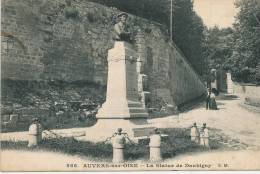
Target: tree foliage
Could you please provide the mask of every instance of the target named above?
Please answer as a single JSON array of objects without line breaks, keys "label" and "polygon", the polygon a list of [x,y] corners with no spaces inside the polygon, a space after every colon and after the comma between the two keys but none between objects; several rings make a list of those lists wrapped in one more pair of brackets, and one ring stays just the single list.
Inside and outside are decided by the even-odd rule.
[{"label": "tree foliage", "polygon": [[205,27],[201,19],[193,10],[193,4],[191,0],[175,0],[174,2],[173,15],[174,16],[173,23],[173,40],[182,51],[189,61],[193,66],[197,72],[201,75],[204,73],[204,65],[205,67],[203,53],[204,46],[203,48],[204,38],[204,34],[203,34]]},{"label": "tree foliage", "polygon": [[210,69],[222,69],[226,70],[230,69],[230,64],[228,61],[229,59],[232,55],[232,48],[234,40],[233,37],[233,33],[234,31],[230,28],[219,29],[216,25],[214,28],[212,28],[205,30],[205,46],[204,55],[206,58],[208,71],[208,73]]},{"label": "tree foliage", "polygon": [[231,70],[234,78],[234,80],[243,82],[260,83],[260,0],[237,0],[236,5],[239,10],[234,24],[232,29],[228,28],[220,29],[217,27],[212,28],[205,31],[205,45],[204,56],[206,57],[209,69],[213,68]]},{"label": "tree foliage", "polygon": [[259,81],[260,78],[258,76],[259,72],[259,68],[257,68],[257,64],[259,67],[260,57],[260,0],[240,0],[235,4],[240,10],[236,18],[236,22],[234,25],[234,39],[233,54],[229,61],[231,65],[231,69],[237,81],[250,82],[254,82]]}]

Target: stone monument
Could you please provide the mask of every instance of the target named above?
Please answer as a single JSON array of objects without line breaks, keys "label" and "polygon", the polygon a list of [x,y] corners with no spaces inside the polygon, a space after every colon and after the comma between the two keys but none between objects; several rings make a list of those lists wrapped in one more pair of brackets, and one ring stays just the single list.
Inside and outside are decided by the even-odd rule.
[{"label": "stone monument", "polygon": [[148,114],[139,97],[138,90],[137,58],[137,53],[130,42],[130,33],[126,26],[127,13],[122,13],[118,15],[120,21],[115,25],[114,48],[108,50],[108,71],[107,84],[106,101],[98,111],[96,116],[97,122],[93,127],[87,128],[86,136],[95,136],[98,141],[101,141],[110,136],[116,131],[118,127],[122,127],[125,133],[126,133],[131,137],[149,136],[150,131],[155,128],[148,128],[147,120]]}]

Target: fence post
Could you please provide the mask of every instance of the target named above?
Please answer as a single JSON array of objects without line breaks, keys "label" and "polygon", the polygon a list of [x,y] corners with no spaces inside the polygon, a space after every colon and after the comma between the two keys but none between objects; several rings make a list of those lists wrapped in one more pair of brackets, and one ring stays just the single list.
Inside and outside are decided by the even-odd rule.
[{"label": "fence post", "polygon": [[205,146],[203,147],[208,147],[209,149],[209,131],[207,127],[206,128],[206,123],[203,123],[203,127],[201,128],[200,135],[200,145]]},{"label": "fence post", "polygon": [[150,137],[150,144],[149,142],[150,150],[150,161],[157,162],[162,160],[161,153],[161,136],[157,128],[155,128],[154,132]]},{"label": "fence post", "polygon": [[205,127],[204,130],[204,146],[209,148],[210,147],[209,144],[209,132],[208,128]]},{"label": "fence post", "polygon": [[191,141],[197,143],[195,144],[199,144],[199,137],[200,139],[199,135],[200,137],[199,132],[196,124],[195,122],[191,128],[190,137],[191,135]]},{"label": "fence post", "polygon": [[120,163],[124,162],[124,153],[125,143],[126,141],[124,135],[122,133],[122,128],[118,128],[116,135],[113,139],[113,144],[112,142],[113,148],[113,163]]},{"label": "fence post", "polygon": [[34,118],[31,125],[30,124],[29,130],[28,143],[28,147],[37,146],[39,142],[43,141],[42,140],[42,127],[40,123],[39,124],[39,120],[38,118]]}]

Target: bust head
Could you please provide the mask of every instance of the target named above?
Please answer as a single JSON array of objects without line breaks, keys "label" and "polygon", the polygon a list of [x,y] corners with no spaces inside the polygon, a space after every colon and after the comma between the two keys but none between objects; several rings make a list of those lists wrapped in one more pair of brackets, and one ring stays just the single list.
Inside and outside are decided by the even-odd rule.
[{"label": "bust head", "polygon": [[118,128],[117,130],[117,134],[121,135],[122,133],[122,128]]},{"label": "bust head", "polygon": [[160,134],[159,129],[158,128],[154,128],[154,134]]},{"label": "bust head", "polygon": [[35,124],[39,123],[39,119],[37,118],[33,118],[32,121],[33,124]]},{"label": "bust head", "polygon": [[118,16],[117,16],[120,20],[121,22],[125,24],[128,17],[127,13],[123,13],[125,12],[118,14]]}]

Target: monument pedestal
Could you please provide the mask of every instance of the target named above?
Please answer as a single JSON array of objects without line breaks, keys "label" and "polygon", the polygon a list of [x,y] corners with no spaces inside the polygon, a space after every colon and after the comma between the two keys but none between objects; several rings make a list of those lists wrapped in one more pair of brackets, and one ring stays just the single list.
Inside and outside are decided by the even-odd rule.
[{"label": "monument pedestal", "polygon": [[97,122],[93,127],[87,128],[86,132],[86,136],[95,136],[97,140],[102,141],[116,132],[118,128],[122,128],[124,133],[128,134],[130,138],[138,137],[143,136],[148,136],[153,128],[148,126],[147,121],[148,114],[141,102],[141,97],[138,93],[138,85],[137,62],[137,54],[132,45],[126,42],[121,41],[119,42],[115,42],[114,48],[108,51],[108,68],[107,91],[106,100],[98,112],[96,116]]}]

